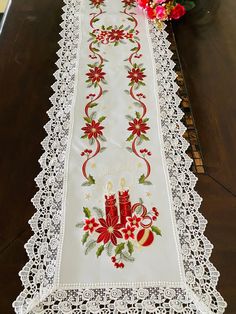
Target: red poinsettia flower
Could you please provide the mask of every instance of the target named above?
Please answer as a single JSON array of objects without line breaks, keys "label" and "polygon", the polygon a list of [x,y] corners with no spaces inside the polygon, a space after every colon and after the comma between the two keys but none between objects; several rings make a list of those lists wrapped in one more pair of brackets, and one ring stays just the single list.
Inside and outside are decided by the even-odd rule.
[{"label": "red poinsettia flower", "polygon": [[114,29],[112,29],[109,34],[109,39],[111,40],[118,41],[124,38],[125,35],[124,30]]},{"label": "red poinsettia flower", "polygon": [[104,80],[104,77],[106,73],[101,70],[103,69],[99,67],[95,67],[91,69],[90,69],[88,73],[86,73],[86,74],[93,83],[98,82],[100,82],[103,78]]},{"label": "red poinsettia flower", "polygon": [[90,140],[92,137],[96,138],[100,135],[103,135],[102,131],[100,131],[104,129],[104,127],[100,125],[100,123],[93,120],[92,121],[91,123],[86,123],[86,126],[81,129],[84,131],[84,132],[88,137]]},{"label": "red poinsettia flower", "polygon": [[139,223],[141,220],[141,218],[136,216],[135,214],[133,217],[128,217],[127,220],[130,224],[131,226],[135,227],[139,227]]},{"label": "red poinsettia flower", "polygon": [[104,4],[104,0],[89,0],[92,2],[90,3],[97,7],[103,4]]},{"label": "red poinsettia flower", "polygon": [[146,77],[146,76],[140,68],[134,68],[128,72],[130,74],[126,77],[131,79],[131,82],[139,83],[137,82],[142,81],[143,81],[144,77]]},{"label": "red poinsettia flower", "polygon": [[99,224],[95,221],[95,218],[91,218],[93,219],[86,219],[85,221],[85,225],[83,229],[85,231],[90,231],[91,234],[97,226],[98,228]]},{"label": "red poinsettia flower", "polygon": [[125,240],[128,240],[130,238],[134,239],[134,235],[135,227],[129,225],[128,224],[126,228],[122,229],[122,231],[124,234]]},{"label": "red poinsettia flower", "polygon": [[103,242],[105,244],[110,241],[115,245],[117,245],[117,238],[122,238],[122,234],[119,230],[119,228],[120,230],[122,225],[118,223],[118,217],[111,218],[109,215],[106,219],[100,218],[99,221],[102,226],[101,228],[96,229],[96,232],[100,233],[100,234],[97,240],[97,243]]},{"label": "red poinsettia flower", "polygon": [[139,119],[135,119],[131,122],[129,122],[130,127],[128,129],[130,132],[131,130],[133,135],[137,134],[139,137],[141,134],[142,133],[146,133],[147,130],[151,128],[149,127],[148,127],[146,123],[141,119],[137,120]]}]

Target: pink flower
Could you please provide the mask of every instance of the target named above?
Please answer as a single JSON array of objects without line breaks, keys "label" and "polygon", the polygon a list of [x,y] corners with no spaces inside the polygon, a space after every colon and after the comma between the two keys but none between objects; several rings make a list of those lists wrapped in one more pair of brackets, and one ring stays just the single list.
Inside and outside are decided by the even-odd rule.
[{"label": "pink flower", "polygon": [[173,9],[171,12],[170,17],[170,18],[174,19],[178,19],[183,16],[186,12],[186,11],[185,7],[180,4],[177,4]]},{"label": "pink flower", "polygon": [[167,16],[165,7],[164,6],[160,6],[160,5],[156,7],[156,15],[159,20],[165,20]]}]

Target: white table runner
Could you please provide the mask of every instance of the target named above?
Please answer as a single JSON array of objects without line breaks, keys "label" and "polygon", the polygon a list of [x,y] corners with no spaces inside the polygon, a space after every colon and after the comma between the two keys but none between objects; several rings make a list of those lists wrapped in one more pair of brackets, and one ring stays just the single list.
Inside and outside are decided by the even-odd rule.
[{"label": "white table runner", "polygon": [[185,129],[180,121],[183,114],[178,107],[180,101],[176,94],[177,88],[166,31],[158,31],[146,19],[133,0],[67,0],[64,9],[58,65],[52,100],[53,106],[48,112],[50,120],[45,127],[49,136],[42,142],[45,152],[40,160],[42,171],[36,180],[40,190],[33,199],[37,212],[30,221],[34,234],[26,246],[30,260],[20,274],[25,288],[13,305],[17,313],[223,313],[226,304],[215,288],[219,274],[208,260],[213,247],[203,235],[206,221],[198,211],[201,199],[193,189],[197,179],[189,170],[191,159],[184,153],[188,145],[182,137]]}]

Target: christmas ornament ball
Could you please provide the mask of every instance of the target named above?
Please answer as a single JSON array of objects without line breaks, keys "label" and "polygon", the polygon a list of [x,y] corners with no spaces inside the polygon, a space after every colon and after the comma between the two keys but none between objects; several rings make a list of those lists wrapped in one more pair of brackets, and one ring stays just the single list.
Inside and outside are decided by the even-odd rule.
[{"label": "christmas ornament ball", "polygon": [[154,239],[154,237],[153,232],[149,229],[142,229],[138,232],[137,237],[137,239],[138,243],[142,246],[147,246],[151,245]]}]

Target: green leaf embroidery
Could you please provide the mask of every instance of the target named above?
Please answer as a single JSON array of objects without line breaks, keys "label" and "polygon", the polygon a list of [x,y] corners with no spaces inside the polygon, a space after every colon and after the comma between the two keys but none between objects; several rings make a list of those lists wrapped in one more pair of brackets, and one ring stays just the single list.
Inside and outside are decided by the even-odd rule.
[{"label": "green leaf embroidery", "polygon": [[112,242],[109,242],[106,247],[106,250],[107,254],[109,257],[112,256],[113,245]]},{"label": "green leaf embroidery", "polygon": [[84,119],[86,122],[91,123],[93,121],[88,117],[84,117]]},{"label": "green leaf embroidery", "polygon": [[101,256],[101,255],[104,250],[104,245],[102,245],[97,249],[96,253],[97,257]]},{"label": "green leaf embroidery", "polygon": [[127,252],[123,252],[123,254],[122,252],[120,256],[121,258],[122,259],[128,262],[134,262],[135,260],[133,256],[129,255],[129,253]]},{"label": "green leaf embroidery", "polygon": [[142,183],[145,185],[151,185],[153,184],[149,181],[146,181]]},{"label": "green leaf embroidery", "polygon": [[88,179],[89,185],[95,184],[95,180],[92,175],[89,175]]},{"label": "green leaf embroidery", "polygon": [[96,247],[96,241],[94,240],[90,240],[92,241],[87,242],[86,246],[85,255],[87,255],[92,249]]},{"label": "green leaf embroidery", "polygon": [[81,241],[82,241],[83,246],[84,245],[88,239],[89,235],[89,232],[86,232],[83,236]]},{"label": "green leaf embroidery", "polygon": [[[141,107],[141,104],[138,102],[134,102],[134,105],[138,107]],[[145,122],[144,119],[143,122]]]},{"label": "green leaf embroidery", "polygon": [[95,141],[94,138],[90,138],[89,140],[89,144],[92,145],[93,145]]},{"label": "green leaf embroidery", "polygon": [[138,206],[135,210],[135,212],[139,215],[141,215],[143,211],[143,210],[142,206]]},{"label": "green leaf embroidery", "polygon": [[133,151],[130,147],[126,147],[127,150],[131,153],[133,153]]},{"label": "green leaf embroidery", "polygon": [[103,116],[99,118],[98,121],[100,123],[106,119],[106,118],[107,117]]},{"label": "green leaf embroidery", "polygon": [[137,118],[140,119],[141,118],[141,114],[140,113],[136,111],[136,113],[135,113]]},{"label": "green leaf embroidery", "polygon": [[101,153],[105,151],[106,149],[106,147],[101,147],[100,152]]},{"label": "green leaf embroidery", "polygon": [[134,247],[132,243],[133,242],[128,241],[127,245],[129,254],[130,254],[131,256],[134,251]]},{"label": "green leaf embroidery", "polygon": [[131,115],[127,115],[125,116],[129,121],[133,121],[134,120],[132,116]]},{"label": "green leaf embroidery", "polygon": [[161,235],[159,236],[163,235],[161,234],[161,230],[157,227],[156,226],[152,226],[151,228],[153,232],[157,235]]},{"label": "green leaf embroidery", "polygon": [[149,141],[149,138],[143,134],[142,133],[140,137],[142,140]]},{"label": "green leaf embroidery", "polygon": [[130,141],[134,139],[134,134],[131,134],[127,139],[126,141]]},{"label": "green leaf embroidery", "polygon": [[83,211],[86,217],[89,218],[91,217],[91,213],[89,209],[90,208],[84,207],[83,206]]},{"label": "green leaf embroidery", "polygon": [[84,222],[80,222],[76,224],[76,227],[79,228],[83,228],[84,224],[85,226]]},{"label": "green leaf embroidery", "polygon": [[91,108],[92,108],[98,105],[98,103],[92,103],[88,106]]},{"label": "green leaf embroidery", "polygon": [[121,253],[125,246],[125,243],[121,242],[123,243],[120,243],[120,244],[116,246],[115,250],[115,254],[117,255]]},{"label": "green leaf embroidery", "polygon": [[104,214],[102,210],[103,209],[101,209],[97,207],[93,207],[93,209],[95,212],[98,218],[103,218]]},{"label": "green leaf embroidery", "polygon": [[107,141],[105,137],[102,135],[98,137],[104,142],[106,142]]},{"label": "green leaf embroidery", "polygon": [[145,176],[146,175],[142,174],[139,179],[139,183],[142,184],[145,182]]}]

